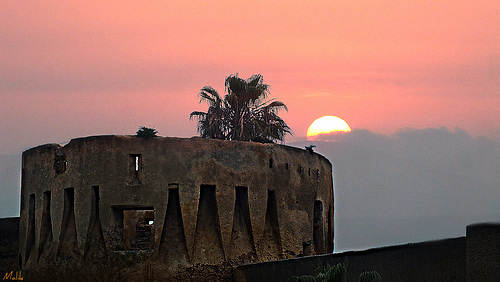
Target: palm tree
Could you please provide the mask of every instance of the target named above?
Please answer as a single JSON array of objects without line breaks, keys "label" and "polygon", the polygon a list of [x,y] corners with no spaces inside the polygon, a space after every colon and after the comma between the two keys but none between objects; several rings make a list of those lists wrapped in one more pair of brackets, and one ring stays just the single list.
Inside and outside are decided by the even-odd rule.
[{"label": "palm tree", "polygon": [[203,87],[199,94],[200,102],[206,102],[209,107],[207,112],[194,111],[190,114],[190,118],[198,118],[198,131],[202,137],[229,140],[252,141],[269,143],[277,141],[283,141],[286,134],[292,134],[290,129],[284,121],[278,115],[279,110],[287,110],[286,105],[280,101],[266,99],[269,94],[269,85],[263,83],[263,78],[261,74],[254,75],[246,80],[240,78],[235,74],[227,77],[225,81],[225,87],[226,93],[223,100],[216,90],[209,86]]}]

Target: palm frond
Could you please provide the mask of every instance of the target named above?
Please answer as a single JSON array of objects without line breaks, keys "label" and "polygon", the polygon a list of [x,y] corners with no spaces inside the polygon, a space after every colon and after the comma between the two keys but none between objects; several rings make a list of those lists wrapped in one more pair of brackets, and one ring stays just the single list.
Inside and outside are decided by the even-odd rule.
[{"label": "palm frond", "polygon": [[199,111],[193,111],[190,115],[190,120],[192,120],[194,118],[199,118],[197,119],[201,118],[201,117],[206,115],[207,113]]},{"label": "palm frond", "polygon": [[267,110],[278,111],[283,110],[288,111],[288,109],[286,105],[282,102],[281,101],[277,101],[273,99],[273,100],[268,101],[261,106],[262,108]]},{"label": "palm frond", "polygon": [[206,102],[210,105],[215,105],[221,102],[222,100],[220,96],[216,90],[210,86],[204,86],[200,91],[198,95],[200,97],[200,101],[198,102]]}]

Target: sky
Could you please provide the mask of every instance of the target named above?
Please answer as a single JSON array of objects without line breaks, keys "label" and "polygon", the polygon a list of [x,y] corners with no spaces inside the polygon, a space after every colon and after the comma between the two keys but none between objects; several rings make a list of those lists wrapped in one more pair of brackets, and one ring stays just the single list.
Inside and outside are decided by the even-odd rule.
[{"label": "sky", "polygon": [[0,154],[14,154],[36,145],[51,142],[63,142],[75,137],[102,134],[134,134],[139,126],[155,127],[161,135],[187,137],[196,135],[196,123],[189,120],[189,112],[207,108],[199,104],[197,94],[202,86],[209,85],[224,94],[224,77],[238,72],[243,79],[259,72],[271,87],[271,97],[284,101],[290,112],[282,114],[294,132],[291,142],[304,136],[310,123],[322,115],[334,115],[345,119],[352,128],[360,128],[390,135],[401,128],[458,127],[474,135],[482,135],[496,138],[500,136],[500,37],[500,4],[495,1],[342,1],[188,1],[86,1],[85,5],[78,1],[8,1],[0,1],[0,94],[3,99],[0,105],[1,137]]},{"label": "sky", "polygon": [[[204,85],[210,85],[223,94],[225,77],[237,73],[244,78],[260,73],[271,87],[271,96],[285,103],[290,111],[281,113],[295,135],[286,139],[286,143],[304,141],[308,126],[318,117],[332,115],[341,117],[354,129],[392,138],[403,130],[445,129],[454,132],[457,127],[473,139],[500,140],[500,1],[401,1],[391,0],[369,1],[159,1],[46,1],[6,1],[0,1],[0,124],[0,155],[7,161],[27,149],[44,143],[62,143],[77,137],[106,134],[135,134],[139,126],[155,127],[162,136],[190,137],[196,135],[196,121],[189,121],[189,112],[206,109],[196,96]],[[12,164],[10,160],[0,175],[10,175]]]},{"label": "sky", "polygon": [[[421,129],[402,129],[391,135],[380,134],[367,130],[355,129],[350,133],[326,136],[330,141],[314,141],[315,151],[327,157],[333,164],[335,205],[335,251],[338,252],[456,237],[465,236],[467,225],[482,222],[500,222],[500,174],[500,142],[482,137],[475,137],[460,129],[451,130],[442,127]],[[291,145],[303,148],[312,142],[292,142]]]}]

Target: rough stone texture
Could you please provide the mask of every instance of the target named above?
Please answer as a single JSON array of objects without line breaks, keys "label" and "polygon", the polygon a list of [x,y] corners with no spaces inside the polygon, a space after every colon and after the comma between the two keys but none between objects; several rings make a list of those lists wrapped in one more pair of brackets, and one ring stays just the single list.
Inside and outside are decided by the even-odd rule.
[{"label": "rough stone texture", "polygon": [[333,202],[332,169],[330,162],[323,156],[300,149],[281,145],[226,141],[197,138],[157,138],[143,139],[132,136],[98,136],[74,139],[64,147],[54,144],[43,145],[23,152],[19,248],[23,270],[27,277],[50,280],[50,275],[60,274],[68,279],[85,274],[88,279],[139,280],[192,277],[202,273],[206,277],[218,268],[230,271],[233,265],[250,262],[259,262],[333,251]]},{"label": "rough stone texture", "polygon": [[[417,281],[465,281],[466,271],[465,237],[459,238],[388,247],[359,251],[315,256],[263,263],[251,264],[238,266],[234,275],[235,281],[287,281],[292,276],[310,275],[314,273],[316,268],[330,266],[348,261],[348,281],[357,281],[360,274],[365,271],[378,271],[384,281],[406,281],[410,282]],[[479,279],[474,281],[485,281]]]},{"label": "rough stone texture", "polygon": [[500,223],[482,223],[480,224],[469,225],[467,228],[467,241],[466,245],[467,257],[467,281],[500,281]]},{"label": "rough stone texture", "polygon": [[0,221],[0,274],[2,277],[8,272],[14,271],[19,271],[18,260],[18,254],[19,246],[18,242],[19,234],[19,217],[12,218],[1,218]]}]

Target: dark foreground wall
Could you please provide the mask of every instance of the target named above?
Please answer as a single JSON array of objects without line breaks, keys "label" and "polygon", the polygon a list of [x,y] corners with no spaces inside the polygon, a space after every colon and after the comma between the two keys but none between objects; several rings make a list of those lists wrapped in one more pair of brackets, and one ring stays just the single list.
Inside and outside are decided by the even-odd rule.
[{"label": "dark foreground wall", "polygon": [[0,274],[3,278],[5,274],[9,272],[14,271],[14,272],[19,270],[18,261],[19,223],[19,217],[12,218],[1,218],[0,221]]},{"label": "dark foreground wall", "polygon": [[500,281],[500,223],[481,223],[467,226],[467,242],[466,246],[467,256],[467,281]]},{"label": "dark foreground wall", "polygon": [[378,271],[385,281],[500,281],[500,223],[481,223],[467,226],[466,237],[387,247],[362,251],[307,257],[266,263],[252,264],[240,266],[235,271],[235,281],[287,281],[291,276],[312,275],[317,267],[325,267],[348,261],[348,281],[357,281],[359,274],[365,271]]},{"label": "dark foreground wall", "polygon": [[237,268],[235,276],[237,281],[286,281],[292,276],[308,275],[313,274],[316,268],[341,263],[347,260],[348,264],[348,281],[357,281],[361,272],[374,270],[380,273],[385,281],[465,281],[466,267],[465,237],[453,239],[387,247],[362,251],[316,256],[265,263],[245,265]]}]

